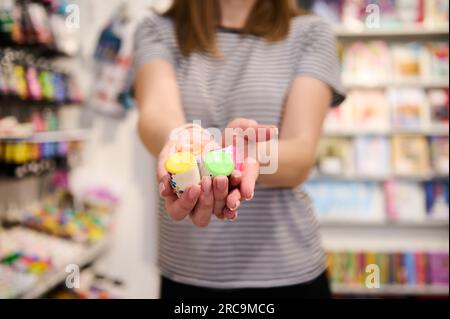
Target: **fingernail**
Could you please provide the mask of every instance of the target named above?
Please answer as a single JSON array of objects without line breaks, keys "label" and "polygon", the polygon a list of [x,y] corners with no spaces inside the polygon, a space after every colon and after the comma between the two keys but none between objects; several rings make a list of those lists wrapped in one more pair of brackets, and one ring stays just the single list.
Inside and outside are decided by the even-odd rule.
[{"label": "fingernail", "polygon": [[233,174],[234,177],[237,178],[241,177],[242,175],[242,173],[238,170],[236,170]]},{"label": "fingernail", "polygon": [[163,195],[164,190],[165,192],[165,186],[163,182],[162,181],[159,185],[159,191],[161,198]]},{"label": "fingernail", "polygon": [[249,201],[253,199],[254,197],[254,191],[251,196],[249,196],[251,197],[244,200]]},{"label": "fingernail", "polygon": [[234,218],[228,220],[231,222],[235,222],[238,218],[238,212],[235,212],[235,214]]},{"label": "fingernail", "polygon": [[238,209],[240,205],[240,201],[238,200],[236,203],[235,207],[234,208],[230,208],[230,210],[234,212],[238,210],[236,209]]},{"label": "fingernail", "polygon": [[197,199],[198,195],[197,187],[192,187],[189,191],[189,192],[188,196],[189,200],[193,201]]},{"label": "fingernail", "polygon": [[202,188],[202,192],[206,194],[209,194],[211,191],[211,184],[208,178],[209,177],[204,177],[202,181],[201,188]]},{"label": "fingernail", "polygon": [[218,190],[221,191],[225,190],[226,188],[226,181],[227,183],[226,179],[220,178],[215,181],[217,181],[216,184]]}]

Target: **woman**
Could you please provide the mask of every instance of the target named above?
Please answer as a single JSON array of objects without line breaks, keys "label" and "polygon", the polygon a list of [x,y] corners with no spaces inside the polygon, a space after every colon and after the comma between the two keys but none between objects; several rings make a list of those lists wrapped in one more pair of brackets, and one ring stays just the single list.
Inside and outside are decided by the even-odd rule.
[{"label": "woman", "polygon": [[[307,178],[314,161],[323,121],[330,106],[343,101],[335,39],[329,26],[317,16],[299,14],[293,0],[176,0],[166,15],[147,18],[137,30],[135,49],[136,73],[136,96],[140,111],[139,130],[142,141],[154,156],[159,156],[159,188],[162,199],[160,207],[160,238],[159,263],[162,274],[162,298],[191,297],[221,298],[226,297],[292,297],[325,298],[330,296],[326,274],[326,260],[310,200],[300,186]],[[227,177],[203,178],[201,184],[192,186],[179,200],[171,190],[163,163],[176,144],[169,138],[171,131],[195,120],[201,120],[204,128],[255,128],[266,125],[279,127],[278,170],[272,175],[259,175],[258,163],[247,162],[242,173],[235,172],[230,181],[236,188],[229,193]],[[230,224],[221,219],[236,220]],[[189,130],[201,130],[192,126]]]}]

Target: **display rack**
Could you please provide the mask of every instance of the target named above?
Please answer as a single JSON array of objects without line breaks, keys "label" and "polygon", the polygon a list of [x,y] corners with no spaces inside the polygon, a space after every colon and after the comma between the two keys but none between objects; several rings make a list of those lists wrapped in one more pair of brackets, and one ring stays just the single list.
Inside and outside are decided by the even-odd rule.
[{"label": "display rack", "polygon": [[352,40],[360,38],[381,38],[385,39],[390,38],[410,38],[415,39],[420,38],[441,37],[448,36],[449,32],[449,28],[437,28],[415,27],[411,27],[399,29],[386,29],[381,28],[363,29],[358,30],[352,29],[347,28],[343,26],[337,26],[334,30],[338,38],[346,40]]},{"label": "display rack", "polygon": [[369,135],[374,136],[380,136],[405,135],[414,135],[437,136],[442,136],[449,137],[449,127],[440,127],[438,128],[427,129],[417,130],[379,130],[375,131],[371,130],[360,130],[352,129],[328,130],[324,131],[323,136],[336,137],[346,137],[361,136],[361,135],[365,136]]},{"label": "display rack", "polygon": [[[23,29],[23,41],[16,41],[13,37],[9,38],[2,33],[2,42],[0,46],[0,50],[4,53],[5,69],[19,65],[26,70],[35,69],[37,74],[32,82],[28,77],[23,77],[23,84],[26,88],[26,94],[15,87],[3,87],[0,96],[0,106],[1,116],[14,117],[16,123],[6,130],[1,131],[5,134],[0,136],[0,143],[9,144],[40,144],[53,146],[53,151],[46,153],[54,156],[54,149],[60,146],[50,145],[66,142],[70,146],[89,140],[90,130],[78,127],[79,109],[75,115],[59,114],[60,109],[66,106],[82,107],[83,97],[73,76],[59,67],[68,65],[76,55],[79,48],[72,46],[66,46],[64,41],[69,40],[77,41],[75,33],[65,33],[60,37],[55,36],[54,27],[49,21],[41,21],[48,30],[38,29],[53,34],[52,40],[37,39],[32,31]],[[12,199],[14,211],[22,212],[27,205],[42,201],[42,195],[47,192],[42,189],[47,186],[47,174],[28,175],[22,179],[16,176],[1,177],[1,183],[19,197]],[[111,239],[108,235],[90,244],[74,244],[77,248],[70,251],[70,262],[82,268],[92,264],[108,250]],[[13,297],[26,299],[39,298],[44,296],[55,287],[64,282],[68,274],[64,269],[55,269],[55,265],[49,270],[44,272],[38,277],[35,285],[26,292]],[[56,1],[52,3],[55,7],[49,8],[47,1],[34,2],[36,6],[43,6],[47,10],[46,19],[51,17],[63,22],[66,2],[60,1],[56,10]],[[0,206],[0,231],[2,231],[2,224],[3,218],[7,218],[8,202],[10,198],[5,196],[6,204]],[[54,241],[66,241],[47,234],[48,246]],[[52,113],[53,118],[45,119],[43,115],[47,111]],[[21,20],[25,17],[16,13],[10,17]],[[40,115],[39,122],[31,117],[32,113]],[[36,28],[27,19],[27,28]],[[63,164],[63,170],[70,169],[70,165]],[[21,5],[26,6],[29,2],[21,1]],[[60,130],[60,128],[70,128],[74,129]],[[34,183],[28,183],[28,178]]]},{"label": "display rack", "polygon": [[[29,291],[24,294],[16,297],[18,298],[27,299],[33,299],[38,298],[43,296],[50,291],[60,284],[64,282],[68,274],[65,269],[59,269],[48,274],[40,278],[36,285]],[[91,245],[87,245],[85,251],[74,259],[72,263],[80,267],[80,269],[90,264],[95,261],[105,253],[106,253],[109,247],[110,243],[110,239],[107,237],[100,241]]]},{"label": "display rack", "polygon": [[0,141],[19,141],[35,143],[57,142],[78,141],[83,141],[89,139],[90,130],[84,129],[77,129],[75,130],[51,131],[48,132],[34,133],[32,135],[24,136],[10,136],[0,137]]},{"label": "display rack", "polygon": [[[416,249],[426,251],[448,251],[449,222],[445,220],[436,220],[428,219],[421,221],[391,221],[386,216],[384,220],[372,221],[364,221],[343,219],[339,220],[320,220],[325,246],[328,251],[352,250],[357,251],[406,251]],[[448,27],[433,29],[421,27],[402,28],[398,30],[384,29],[372,29],[350,30],[342,26],[338,26],[334,29],[339,42],[345,45],[358,41],[364,41],[383,40],[389,43],[424,42],[435,41],[448,42],[449,31]],[[333,294],[340,296],[361,296],[386,297],[425,296],[432,297],[449,295],[449,287],[433,285],[414,286],[406,285],[385,285],[378,289],[370,289],[361,285],[341,284],[333,283],[332,288]],[[424,136],[428,138],[449,136],[449,126],[433,126],[420,129],[410,130],[387,129],[373,130],[342,128],[330,130],[324,130],[323,136],[333,138],[338,137],[352,139],[362,136],[384,137],[389,138],[396,135],[409,135]],[[394,174],[386,176],[360,175],[325,175],[315,172],[310,176],[310,181],[321,181],[373,183],[384,183],[391,180],[420,183],[433,180],[439,180],[448,181],[448,175],[430,174],[399,176]],[[343,84],[347,90],[360,89],[374,89],[385,90],[391,88],[402,88],[449,89],[449,80],[429,81],[397,81],[378,83],[354,83],[349,81]]]},{"label": "display rack", "polygon": [[397,88],[408,87],[417,87],[429,89],[432,88],[448,88],[449,84],[449,81],[440,80],[434,81],[429,81],[427,80],[423,82],[415,81],[396,81],[390,82],[370,83],[366,83],[344,82],[343,84],[346,88],[351,89],[385,89],[391,87]]},{"label": "display rack", "polygon": [[414,286],[392,285],[386,285],[379,288],[371,288],[371,289],[357,285],[332,285],[332,290],[334,294],[339,295],[350,295],[383,296],[403,296],[441,296],[449,294],[449,288],[444,286],[435,286],[431,285],[423,286]]},{"label": "display rack", "polygon": [[343,227],[372,228],[376,228],[380,227],[393,229],[400,228],[422,228],[441,229],[445,230],[449,228],[449,222],[447,221],[427,220],[419,222],[395,221],[383,221],[379,222],[371,221],[358,221],[344,220],[336,221],[324,221],[320,222],[322,228],[331,227]]}]

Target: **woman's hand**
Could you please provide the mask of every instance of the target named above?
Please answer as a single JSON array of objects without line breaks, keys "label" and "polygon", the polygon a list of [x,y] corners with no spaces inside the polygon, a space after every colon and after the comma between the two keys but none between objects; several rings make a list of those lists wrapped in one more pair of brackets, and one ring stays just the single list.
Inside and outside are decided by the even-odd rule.
[{"label": "woman's hand", "polygon": [[[274,126],[258,124],[255,120],[241,118],[237,118],[228,124],[223,135],[224,139],[223,144],[224,147],[229,146],[229,140],[235,145],[241,145],[244,149],[239,150],[242,163],[242,171],[235,171],[232,175],[230,180],[233,188],[235,188],[228,196],[230,203],[237,202],[239,204],[241,200],[250,201],[254,196],[255,185],[258,179],[260,166],[257,157],[257,150],[256,143],[269,140],[272,136],[273,130],[278,136],[278,129]],[[225,209],[225,215],[228,216],[235,214],[234,219],[237,219],[238,205],[233,211],[228,208],[233,206],[228,205]],[[233,137],[226,136],[231,133]],[[252,147],[255,153],[251,152]],[[242,140],[237,142],[240,137]],[[237,134],[232,132],[238,132]]]},{"label": "woman's hand", "polygon": [[[160,195],[165,201],[166,210],[173,220],[180,221],[189,216],[195,226],[204,227],[209,225],[213,213],[219,219],[236,220],[242,199],[247,201],[253,199],[255,185],[259,175],[259,164],[255,155],[246,151],[242,152],[242,171],[234,171],[229,179],[225,176],[218,176],[214,178],[207,176],[202,178],[200,185],[193,185],[184,192],[180,198],[174,193],[170,185],[170,177],[165,168],[165,162],[171,154],[189,147],[190,137],[185,136],[177,140],[172,139],[167,142],[160,154],[158,160],[158,171],[159,191]],[[237,136],[244,139],[244,148],[247,149],[251,143],[266,141],[270,136],[273,126],[261,125],[254,120],[244,119],[235,119],[228,125],[224,135],[231,131],[238,129],[244,132],[250,129],[254,129],[255,134]],[[210,140],[204,140],[202,134],[202,142],[208,149],[221,148]],[[224,138],[222,146],[229,146]],[[194,152],[199,150],[189,149]]]},{"label": "woman's hand", "polygon": [[[184,138],[176,140],[171,139],[167,142],[160,154],[158,160],[158,171],[159,191],[160,195],[165,201],[165,208],[171,218],[177,221],[183,220],[189,215],[194,225],[201,227],[205,227],[209,225],[213,213],[220,219],[235,219],[235,211],[239,205],[240,193],[236,192],[229,193],[229,185],[228,178],[224,176],[219,176],[213,179],[209,176],[203,177],[200,185],[194,185],[190,187],[184,192],[179,199],[170,186],[170,178],[168,173],[165,168],[165,163],[169,156],[180,150],[188,145],[188,141]],[[211,141],[205,141],[208,147],[212,147]],[[239,181],[232,180],[236,186]],[[216,148],[221,148],[218,144]]]}]

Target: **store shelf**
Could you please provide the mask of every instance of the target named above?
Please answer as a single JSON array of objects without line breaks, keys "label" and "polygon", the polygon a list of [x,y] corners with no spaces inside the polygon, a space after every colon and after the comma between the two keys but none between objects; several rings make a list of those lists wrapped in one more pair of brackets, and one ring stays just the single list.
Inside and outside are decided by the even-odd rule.
[{"label": "store shelf", "polygon": [[418,296],[449,296],[449,287],[447,286],[427,285],[429,286],[414,286],[392,285],[381,286],[380,288],[376,288],[370,289],[362,286],[356,285],[337,285],[332,285],[332,290],[333,294],[340,295],[376,295],[409,296],[413,295]]},{"label": "store shelf", "polygon": [[85,129],[79,129],[77,130],[57,131],[49,132],[35,133],[29,136],[0,136],[0,141],[21,141],[35,143],[55,142],[74,141],[80,141],[88,139],[90,131]]},{"label": "store shelf", "polygon": [[309,181],[331,181],[354,182],[385,182],[391,180],[397,180],[411,182],[423,182],[433,180],[448,180],[450,176],[446,175],[433,174],[415,175],[411,175],[407,176],[403,175],[378,176],[374,175],[327,175],[313,174],[309,179]]},{"label": "store shelf", "polygon": [[413,80],[411,81],[391,82],[369,83],[361,81],[362,82],[344,82],[343,85],[348,89],[375,89],[398,88],[412,88],[410,87],[419,88],[431,89],[434,88],[442,88],[444,89],[449,87],[449,80],[435,81],[421,81]]},{"label": "store shelf", "polygon": [[341,227],[374,228],[381,228],[379,227],[388,228],[421,228],[444,229],[449,229],[449,222],[447,221],[432,220],[418,221],[417,222],[411,221],[366,221],[344,220],[324,220],[319,222],[322,227],[334,227],[338,228]]},{"label": "store shelf", "polygon": [[[26,293],[19,297],[23,299],[32,299],[39,298],[64,281],[68,275],[65,271],[65,269],[61,269],[61,270],[54,272],[48,274],[41,278],[38,282],[35,287]],[[109,239],[105,237],[104,239],[92,245],[87,247],[85,252],[81,255],[76,258],[72,263],[77,265],[81,268],[93,262],[104,253],[105,253],[109,246]]]},{"label": "store shelf", "polygon": [[376,136],[382,136],[403,135],[442,136],[446,137],[450,135],[449,132],[449,128],[444,126],[435,128],[427,129],[418,129],[414,130],[400,129],[374,130],[348,129],[344,130],[340,129],[332,130],[326,130],[323,132],[323,136],[334,137],[342,137],[365,136],[371,135]]},{"label": "store shelf", "polygon": [[343,26],[339,26],[335,28],[335,33],[337,37],[345,39],[364,38],[407,38],[430,37],[445,37],[449,35],[449,28],[429,28],[417,26],[406,27],[399,29],[389,28],[378,28],[370,29],[366,28],[358,30],[355,28],[350,29]]}]

